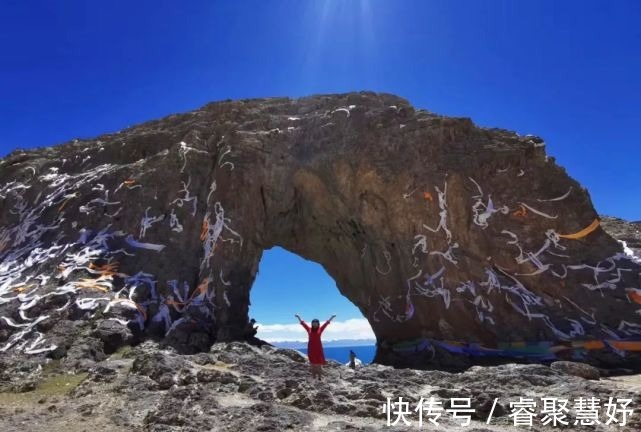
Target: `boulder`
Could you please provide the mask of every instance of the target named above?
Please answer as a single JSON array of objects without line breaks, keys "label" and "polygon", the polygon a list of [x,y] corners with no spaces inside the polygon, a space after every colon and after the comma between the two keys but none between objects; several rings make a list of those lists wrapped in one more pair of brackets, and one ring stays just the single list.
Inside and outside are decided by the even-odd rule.
[{"label": "boulder", "polygon": [[555,361],[549,366],[554,370],[570,375],[576,376],[591,380],[600,380],[600,373],[598,369],[590,365],[584,363],[565,361]]}]

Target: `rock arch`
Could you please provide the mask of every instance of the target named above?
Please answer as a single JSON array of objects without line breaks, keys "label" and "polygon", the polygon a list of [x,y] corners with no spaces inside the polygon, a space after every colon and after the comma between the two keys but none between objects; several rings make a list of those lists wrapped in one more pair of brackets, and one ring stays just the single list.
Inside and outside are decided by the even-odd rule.
[{"label": "rock arch", "polygon": [[[396,365],[461,367],[487,357],[541,360],[582,356],[598,364],[636,366],[641,323],[637,313],[640,263],[622,253],[621,246],[601,229],[588,193],[546,154],[543,140],[498,129],[483,129],[464,118],[448,118],[415,108],[396,96],[364,92],[296,99],[278,98],[214,103],[192,112],[137,126],[116,134],[31,152],[17,152],[2,161],[3,236],[13,246],[2,253],[3,264],[12,273],[9,290],[27,276],[38,277],[46,267],[59,266],[58,285],[43,284],[41,290],[70,299],[71,311],[91,306],[115,314],[121,309],[134,329],[142,334],[160,328],[175,344],[205,346],[212,341],[239,339],[247,318],[249,294],[263,250],[277,245],[324,266],[341,291],[367,317],[378,339],[377,361]],[[51,247],[67,244],[65,253],[50,249],[52,257],[17,272],[8,261],[26,258],[36,245]],[[26,298],[14,299],[0,306],[0,315],[14,317]],[[96,286],[106,288],[107,300],[77,300]],[[75,256],[91,245],[96,255]],[[126,297],[113,294],[126,288]],[[117,261],[118,269],[104,267]]]}]

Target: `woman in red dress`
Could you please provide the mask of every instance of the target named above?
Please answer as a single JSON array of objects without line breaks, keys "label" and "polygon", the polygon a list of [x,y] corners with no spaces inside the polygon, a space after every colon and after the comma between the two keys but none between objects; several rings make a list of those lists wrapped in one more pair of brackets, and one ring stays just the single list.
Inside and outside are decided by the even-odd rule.
[{"label": "woman in red dress", "polygon": [[319,326],[319,319],[313,319],[311,327],[296,314],[295,315],[299,322],[305,329],[308,335],[308,346],[307,348],[308,358],[310,362],[312,378],[317,378],[321,381],[322,369],[322,365],[326,364],[321,339],[321,335],[324,330],[335,317],[333,314],[322,326]]}]

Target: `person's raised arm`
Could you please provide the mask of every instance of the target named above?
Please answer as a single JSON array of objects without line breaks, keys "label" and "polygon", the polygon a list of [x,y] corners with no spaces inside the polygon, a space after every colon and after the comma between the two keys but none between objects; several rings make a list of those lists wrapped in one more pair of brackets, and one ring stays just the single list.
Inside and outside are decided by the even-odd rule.
[{"label": "person's raised arm", "polygon": [[322,332],[336,316],[337,315],[333,315],[320,327],[320,331]]},{"label": "person's raised arm", "polygon": [[300,324],[304,327],[309,334],[310,328],[301,318],[297,313],[295,316],[298,320]]}]

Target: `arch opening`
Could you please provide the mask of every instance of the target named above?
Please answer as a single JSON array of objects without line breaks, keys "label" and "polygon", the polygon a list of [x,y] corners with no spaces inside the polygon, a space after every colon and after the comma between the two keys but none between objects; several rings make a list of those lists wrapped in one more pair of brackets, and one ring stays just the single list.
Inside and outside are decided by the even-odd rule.
[{"label": "arch opening", "polygon": [[293,348],[306,352],[307,335],[294,316],[298,313],[307,323],[316,318],[323,322],[335,314],[335,318],[323,333],[323,343],[327,358],[346,363],[350,349],[354,350],[358,358],[367,363],[372,362],[375,352],[375,338],[371,325],[356,305],[340,292],[335,281],[320,264],[302,257],[279,246],[264,251],[260,261],[258,271],[250,292],[249,318],[255,319],[257,330],[256,337],[278,347]]}]

